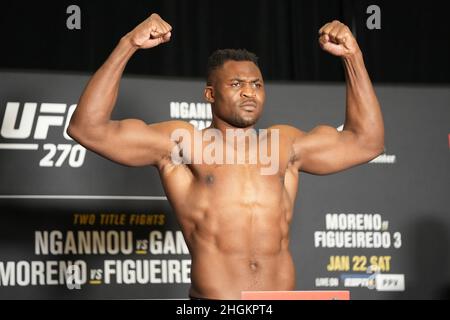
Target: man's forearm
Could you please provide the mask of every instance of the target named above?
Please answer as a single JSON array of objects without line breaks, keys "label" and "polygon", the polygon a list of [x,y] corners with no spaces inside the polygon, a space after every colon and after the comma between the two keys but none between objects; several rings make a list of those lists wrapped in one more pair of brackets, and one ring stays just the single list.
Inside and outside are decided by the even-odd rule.
[{"label": "man's forearm", "polygon": [[97,71],[90,80],[81,97],[76,110],[73,115],[70,124],[69,131],[75,131],[78,129],[85,131],[90,130],[94,130],[109,122],[117,97],[121,78],[126,65],[129,60],[137,49],[131,42],[127,34],[121,39],[119,43],[105,62]]},{"label": "man's forearm", "polygon": [[369,147],[384,149],[384,127],[381,109],[369,76],[364,64],[362,53],[359,49],[355,54],[348,56],[342,58],[345,70],[347,92],[346,96],[347,100],[346,117],[344,129],[353,131]]}]

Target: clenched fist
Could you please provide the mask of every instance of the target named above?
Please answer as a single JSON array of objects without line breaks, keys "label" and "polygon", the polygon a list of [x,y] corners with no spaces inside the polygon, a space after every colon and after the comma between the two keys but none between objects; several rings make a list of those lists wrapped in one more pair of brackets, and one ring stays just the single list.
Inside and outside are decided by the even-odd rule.
[{"label": "clenched fist", "polygon": [[347,57],[351,56],[360,51],[359,47],[356,40],[348,27],[344,24],[336,20],[326,24],[319,30],[319,42],[322,49],[327,52],[333,55],[340,57]]},{"label": "clenched fist", "polygon": [[127,35],[134,46],[141,49],[147,49],[158,46],[159,44],[167,42],[170,40],[172,27],[159,16],[158,14],[154,13],[148,18],[140,24],[132,31]]}]

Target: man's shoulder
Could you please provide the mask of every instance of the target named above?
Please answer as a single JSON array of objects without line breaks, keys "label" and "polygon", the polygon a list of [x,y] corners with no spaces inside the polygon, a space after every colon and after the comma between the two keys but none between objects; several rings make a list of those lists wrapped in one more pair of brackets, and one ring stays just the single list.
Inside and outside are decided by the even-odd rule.
[{"label": "man's shoulder", "polygon": [[268,130],[279,130],[280,136],[284,137],[297,138],[302,136],[307,133],[302,130],[293,126],[285,124],[277,124],[269,127]]},{"label": "man's shoulder", "polygon": [[158,123],[149,124],[149,127],[152,127],[161,129],[165,131],[186,130],[187,130],[191,132],[196,128],[190,123],[185,121],[179,120],[168,120],[170,121],[156,122]]},{"label": "man's shoulder", "polygon": [[336,133],[337,129],[331,126],[323,124],[319,124],[309,131],[304,131],[300,129],[293,126],[282,124],[278,124],[270,127],[267,129],[276,129],[280,130],[280,134],[288,135],[289,136],[302,137],[306,135],[308,135],[312,136],[318,134]]}]

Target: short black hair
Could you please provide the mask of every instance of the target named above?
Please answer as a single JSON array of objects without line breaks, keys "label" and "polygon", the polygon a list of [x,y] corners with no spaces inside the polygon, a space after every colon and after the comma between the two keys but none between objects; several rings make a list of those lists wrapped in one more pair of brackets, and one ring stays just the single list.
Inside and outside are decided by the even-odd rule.
[{"label": "short black hair", "polygon": [[259,67],[258,62],[258,57],[254,53],[250,52],[245,49],[220,49],[215,51],[209,56],[207,66],[207,84],[210,85],[212,84],[211,76],[214,71],[222,66],[226,62],[231,60],[234,61],[252,61],[255,65]]}]

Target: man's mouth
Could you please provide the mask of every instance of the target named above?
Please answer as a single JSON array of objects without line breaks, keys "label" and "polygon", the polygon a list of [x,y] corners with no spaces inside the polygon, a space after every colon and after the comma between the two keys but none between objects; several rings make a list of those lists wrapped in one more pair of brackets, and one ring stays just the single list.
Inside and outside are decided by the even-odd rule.
[{"label": "man's mouth", "polygon": [[246,111],[251,112],[255,110],[256,110],[257,106],[258,105],[254,102],[246,102],[242,104],[241,103],[240,108]]}]

